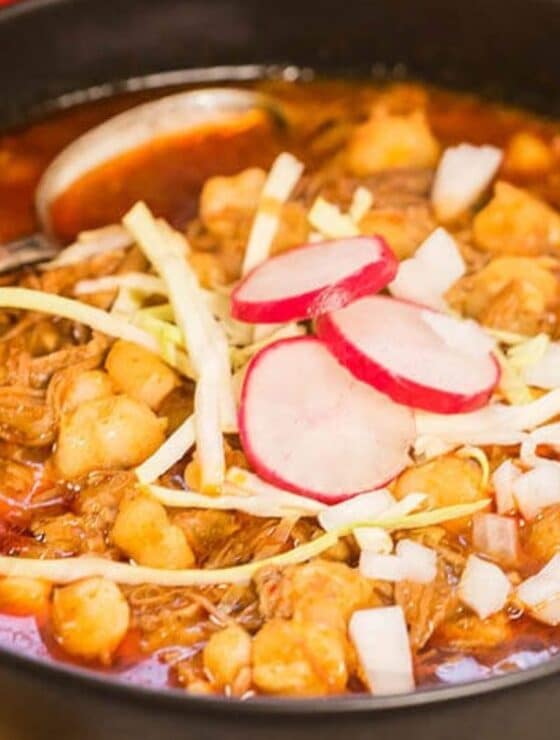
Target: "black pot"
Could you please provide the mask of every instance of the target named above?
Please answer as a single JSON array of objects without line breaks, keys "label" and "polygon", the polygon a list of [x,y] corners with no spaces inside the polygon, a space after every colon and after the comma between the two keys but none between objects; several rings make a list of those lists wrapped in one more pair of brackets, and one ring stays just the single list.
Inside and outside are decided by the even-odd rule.
[{"label": "black pot", "polygon": [[[552,113],[560,108],[557,81],[560,64],[560,3],[549,0],[365,0],[284,0],[272,3],[264,0],[30,0],[0,13],[0,122],[5,125],[18,121],[47,102],[63,95],[62,104],[78,99],[70,93],[94,86],[93,95],[105,94],[104,84],[172,70],[244,65],[241,75],[269,74],[269,65],[294,64],[329,72],[361,74],[406,72],[437,82],[513,99]],[[214,740],[225,737],[235,740],[308,739],[311,734],[322,740],[339,739],[342,732],[353,738],[436,740],[522,740],[548,740],[560,735],[560,658],[528,671],[457,687],[418,692],[408,697],[375,698],[362,696],[300,701],[263,699],[242,703],[234,700],[190,697],[178,691],[157,691],[124,685],[81,670],[49,665],[0,649],[0,739],[5,740]],[[223,71],[205,74],[207,79],[230,74]]]}]

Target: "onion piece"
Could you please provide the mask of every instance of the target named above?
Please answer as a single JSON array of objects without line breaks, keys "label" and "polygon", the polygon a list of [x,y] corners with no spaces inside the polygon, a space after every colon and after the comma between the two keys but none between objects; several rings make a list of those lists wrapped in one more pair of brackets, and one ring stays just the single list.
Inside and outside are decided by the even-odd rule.
[{"label": "onion piece", "polygon": [[361,553],[359,563],[359,572],[365,578],[393,582],[399,582],[408,579],[408,574],[407,563],[401,558],[396,555],[390,554],[380,554],[374,551],[364,549]]},{"label": "onion piece", "polygon": [[188,452],[195,445],[195,430],[194,417],[190,416],[181,424],[151,456],[135,469],[135,473],[139,481],[143,484],[149,484],[156,480],[168,470]]},{"label": "onion piece", "polygon": [[268,258],[274,237],[280,221],[280,212],[282,204],[287,201],[303,172],[304,165],[292,155],[288,153],[281,153],[274,162],[262,190],[256,215],[250,233],[244,257],[242,268],[242,275],[245,275]]},{"label": "onion piece", "polygon": [[512,514],[517,510],[517,505],[513,493],[513,487],[514,483],[522,474],[511,460],[506,460],[495,470],[491,478],[494,489],[494,493],[498,515]]},{"label": "onion piece", "polygon": [[418,583],[430,583],[436,578],[437,570],[437,555],[436,551],[413,540],[409,539],[403,539],[398,542],[396,546],[396,555],[403,561],[405,568],[407,580]]},{"label": "onion piece", "polygon": [[351,216],[347,214],[343,214],[337,206],[328,202],[320,196],[315,201],[308,213],[308,220],[312,227],[318,231],[324,238],[331,239],[339,239],[359,236],[359,230]]},{"label": "onion piece", "polygon": [[454,238],[444,229],[440,227],[429,236],[416,251],[412,257],[401,262],[395,279],[388,287],[391,294],[397,298],[407,300],[439,310],[446,309],[444,295],[455,282],[466,273],[466,266]]},{"label": "onion piece", "polygon": [[379,489],[379,490],[361,494],[342,502],[331,506],[325,507],[318,517],[319,522],[325,531],[331,531],[358,521],[364,522],[378,517],[392,507],[396,503],[395,499],[387,489]]},{"label": "onion piece", "polygon": [[438,220],[445,222],[455,219],[475,204],[478,199],[491,182],[499,167],[502,159],[502,151],[492,146],[477,146],[464,143],[445,150],[437,169],[432,190],[432,203]]},{"label": "onion piece", "polygon": [[382,695],[406,693],[415,690],[412,657],[405,618],[402,608],[398,606],[390,606],[358,611],[353,614],[349,623],[349,633],[365,675],[368,686],[372,693]]},{"label": "onion piece", "polygon": [[532,520],[544,509],[552,505],[560,503],[560,463],[542,459],[534,469],[525,473],[515,480],[513,484],[513,494],[518,507],[525,520]]},{"label": "onion piece", "polygon": [[393,549],[393,540],[389,533],[385,530],[379,527],[356,527],[353,531],[353,535],[362,551],[368,551],[386,555],[392,553]]},{"label": "onion piece", "polygon": [[519,559],[519,535],[517,522],[514,518],[488,513],[478,513],[473,518],[472,540],[475,549],[491,558],[508,566],[515,565]]},{"label": "onion piece", "polygon": [[517,589],[516,595],[525,606],[534,618],[549,625],[555,626],[560,624],[560,554],[555,554],[545,567],[535,575],[525,580]]},{"label": "onion piece", "polygon": [[357,225],[371,208],[374,202],[374,197],[371,191],[367,188],[363,186],[358,186],[354,192],[352,198],[348,213],[353,222]]},{"label": "onion piece", "polygon": [[505,605],[512,588],[510,581],[504,573],[496,564],[488,562],[474,555],[469,556],[459,584],[458,591],[460,600],[469,607],[482,619],[500,611]]},{"label": "onion piece", "polygon": [[404,580],[419,583],[429,583],[435,579],[437,572],[437,555],[434,550],[409,539],[404,539],[397,543],[395,555],[380,553],[371,549],[362,550],[359,565],[360,573],[367,578],[396,582]]}]

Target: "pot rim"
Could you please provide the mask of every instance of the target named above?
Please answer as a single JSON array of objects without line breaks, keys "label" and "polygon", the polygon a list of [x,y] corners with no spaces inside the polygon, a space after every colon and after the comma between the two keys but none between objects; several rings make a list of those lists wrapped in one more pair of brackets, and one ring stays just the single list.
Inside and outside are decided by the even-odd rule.
[{"label": "pot rim", "polygon": [[[533,667],[464,683],[419,689],[412,693],[392,696],[374,696],[367,694],[344,695],[302,699],[269,697],[257,697],[245,700],[220,696],[194,696],[178,688],[157,688],[117,679],[118,674],[103,674],[87,668],[58,661],[30,656],[6,646],[0,646],[0,669],[9,668],[30,674],[40,680],[50,680],[62,686],[72,682],[84,688],[109,697],[186,713],[219,713],[223,715],[284,716],[305,717],[373,713],[402,710],[471,698],[532,683],[560,673],[560,653]],[[107,95],[137,89],[150,78],[151,82],[143,87],[162,87],[171,79],[177,85],[177,75],[184,71],[179,69],[140,77],[127,78],[107,83]],[[31,15],[43,8],[73,4],[82,0],[25,0],[16,4],[0,7],[0,22]],[[87,101],[89,92],[106,85],[96,86],[68,93],[58,98],[44,101],[30,110],[45,113]],[[248,81],[267,76],[270,70],[277,70],[288,65],[248,64],[235,66],[241,73],[237,79]],[[233,67],[217,66],[187,70],[191,82],[207,81],[212,78],[203,75],[214,74],[215,83],[232,73]],[[65,98],[67,103],[60,105],[61,98]]]}]

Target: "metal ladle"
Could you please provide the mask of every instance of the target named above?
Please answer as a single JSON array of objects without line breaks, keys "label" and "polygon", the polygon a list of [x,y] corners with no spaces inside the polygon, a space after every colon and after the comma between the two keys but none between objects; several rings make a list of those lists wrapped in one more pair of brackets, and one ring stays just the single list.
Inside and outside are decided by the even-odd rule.
[{"label": "metal ladle", "polygon": [[35,201],[41,232],[4,244],[0,246],[0,273],[51,259],[60,250],[52,234],[50,211],[53,202],[74,183],[88,172],[121,155],[146,145],[150,142],[164,136],[181,133],[208,123],[220,123],[231,119],[232,115],[243,114],[254,109],[264,109],[279,126],[285,123],[284,114],[276,101],[263,93],[235,88],[206,88],[170,95],[132,108],[113,117],[82,135],[63,150],[48,167],[42,176],[37,188]]}]

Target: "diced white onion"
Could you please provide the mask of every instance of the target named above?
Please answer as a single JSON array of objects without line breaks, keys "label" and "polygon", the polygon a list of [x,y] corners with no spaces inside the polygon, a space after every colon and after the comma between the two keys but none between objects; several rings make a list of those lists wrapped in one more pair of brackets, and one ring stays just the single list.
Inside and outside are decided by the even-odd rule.
[{"label": "diced white onion", "polygon": [[560,502],[560,463],[548,460],[541,460],[534,469],[522,474],[513,484],[513,494],[520,512],[527,521],[533,519],[545,508]]},{"label": "diced white onion", "polygon": [[491,479],[493,485],[497,511],[499,515],[510,514],[516,511],[517,507],[513,493],[513,483],[522,475],[521,471],[517,468],[511,460],[505,460],[494,472]]},{"label": "diced white onion", "polygon": [[488,562],[474,555],[470,555],[460,581],[458,591],[460,600],[468,606],[482,619],[500,611],[505,605],[511,590],[511,583],[505,574],[496,564]]},{"label": "diced white onion", "polygon": [[441,310],[447,307],[443,296],[455,282],[465,274],[466,268],[465,263],[454,239],[446,230],[440,227],[429,236],[417,250],[412,257],[401,262],[396,278],[389,286],[389,290],[393,296],[418,303],[436,309]]},{"label": "diced white onion", "polygon": [[325,531],[331,531],[358,522],[365,522],[378,518],[382,514],[390,510],[396,503],[391,493],[386,488],[361,494],[337,504],[325,508],[319,515],[319,522]]},{"label": "diced white onion", "polygon": [[517,596],[535,618],[547,624],[555,626],[560,624],[560,554],[556,554],[540,572],[524,581],[517,589]]},{"label": "diced white onion", "polygon": [[359,571],[362,576],[369,579],[396,582],[406,580],[408,576],[406,562],[401,558],[393,554],[381,554],[374,551],[365,550],[361,552],[359,563]]},{"label": "diced white onion", "polygon": [[405,563],[406,578],[412,582],[423,583],[430,583],[436,578],[437,570],[437,553],[431,548],[425,546],[411,539],[403,539],[398,542],[396,548],[396,554]]},{"label": "diced white onion", "polygon": [[260,198],[260,204],[253,223],[245,253],[242,269],[243,276],[269,257],[270,251],[280,220],[280,207],[289,197],[303,173],[304,165],[291,154],[284,152],[277,157],[272,166],[265,183]]},{"label": "diced white onion", "polygon": [[515,564],[519,556],[519,537],[517,521],[513,518],[485,512],[480,512],[473,517],[473,527],[472,536],[473,544],[476,550],[507,565]]},{"label": "diced white onion", "polygon": [[435,551],[412,540],[406,539],[398,542],[395,555],[369,549],[363,549],[360,557],[359,566],[360,573],[367,578],[396,582],[404,580],[420,583],[429,583],[435,579],[437,572],[437,555]]},{"label": "diced white onion", "polygon": [[308,220],[312,227],[321,233],[323,237],[332,239],[350,237],[359,235],[359,230],[352,218],[347,214],[343,214],[337,206],[328,202],[321,197],[317,197],[308,214]]},{"label": "diced white onion", "polygon": [[370,209],[373,205],[374,199],[373,195],[369,189],[362,186],[359,186],[354,192],[348,213],[350,217],[354,222],[357,225]]},{"label": "diced white onion", "polygon": [[357,611],[352,615],[349,625],[349,633],[355,647],[371,693],[382,695],[406,693],[414,690],[415,686],[411,651],[405,618],[401,606],[393,606]]},{"label": "diced white onion", "polygon": [[353,534],[361,550],[385,555],[390,554],[393,550],[393,541],[391,535],[384,529],[377,527],[358,527],[353,530]]},{"label": "diced white onion", "polygon": [[437,218],[443,222],[451,220],[459,216],[475,203],[490,184],[500,165],[503,153],[497,148],[490,146],[477,146],[464,143],[445,150],[437,169],[432,190],[432,202]]}]

